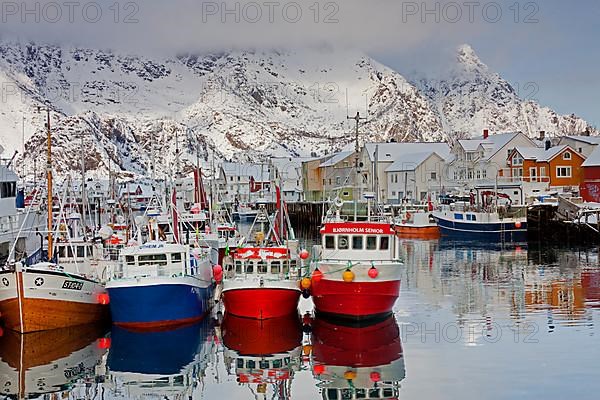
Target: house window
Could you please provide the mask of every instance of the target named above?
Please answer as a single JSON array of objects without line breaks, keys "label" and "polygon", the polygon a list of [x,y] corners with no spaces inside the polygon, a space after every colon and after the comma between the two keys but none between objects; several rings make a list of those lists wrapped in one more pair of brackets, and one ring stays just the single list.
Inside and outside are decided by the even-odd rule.
[{"label": "house window", "polygon": [[540,167],[540,177],[545,178],[546,176],[546,167]]},{"label": "house window", "polygon": [[517,153],[512,157],[512,161],[511,162],[513,166],[519,166],[523,165],[523,159],[521,155]]},{"label": "house window", "polygon": [[484,168],[482,171],[482,177],[485,179],[487,176],[487,172]]},{"label": "house window", "polygon": [[571,160],[571,152],[568,151],[563,154],[563,159],[566,160]]},{"label": "house window", "polygon": [[466,155],[466,160],[468,161],[472,161],[473,159],[473,153],[469,152]]},{"label": "house window", "polygon": [[468,170],[468,176],[467,174],[468,179],[471,179],[469,180],[473,179],[473,170],[471,169]]},{"label": "house window", "polygon": [[513,177],[522,177],[523,175],[523,168],[514,168],[513,167],[512,172]]},{"label": "house window", "polygon": [[537,168],[535,167],[530,167],[529,170],[529,175],[531,179],[532,183],[534,181],[537,181]]},{"label": "house window", "polygon": [[572,176],[571,171],[571,167],[569,166],[557,166],[556,169],[556,176],[559,178],[569,178]]},{"label": "house window", "polygon": [[396,192],[394,191],[392,191],[392,196],[395,197],[396,196]]},{"label": "house window", "polygon": [[343,197],[349,197],[349,195],[350,195],[348,191],[344,191],[342,194]]},{"label": "house window", "polygon": [[454,170],[453,175],[454,180],[457,180],[458,178],[458,174],[456,170],[455,172]]},{"label": "house window", "polygon": [[582,153],[582,149],[583,148],[579,147],[578,152],[581,153]]},{"label": "house window", "polygon": [[435,172],[431,172],[430,177],[430,179],[435,181],[436,179],[437,181],[437,173]]},{"label": "house window", "polygon": [[476,173],[477,179],[481,179],[481,172],[478,168],[478,170],[476,170]]},{"label": "house window", "polygon": [[341,181],[341,179],[338,175],[336,178],[336,185],[339,185]]}]

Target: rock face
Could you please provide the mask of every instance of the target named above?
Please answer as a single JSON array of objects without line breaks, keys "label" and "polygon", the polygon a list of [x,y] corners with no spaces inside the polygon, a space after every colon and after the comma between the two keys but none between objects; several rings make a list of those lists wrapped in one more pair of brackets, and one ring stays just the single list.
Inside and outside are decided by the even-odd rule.
[{"label": "rock face", "polygon": [[34,163],[40,172],[44,162],[45,112],[38,112],[38,105],[51,108],[55,166],[59,173],[78,168],[84,158],[87,170],[105,174],[110,163],[112,171],[134,174],[149,174],[153,165],[158,175],[173,173],[176,148],[180,149],[183,167],[211,159],[257,160],[270,156],[323,154],[343,147],[353,140],[353,122],[346,117],[359,111],[369,117],[360,127],[362,140],[432,141],[479,133],[485,127],[493,131],[521,131],[535,134],[540,130],[560,134],[579,133],[591,127],[577,116],[561,116],[533,101],[521,99],[514,88],[480,61],[473,50],[466,45],[458,49],[455,63],[441,77],[408,79],[361,53],[348,51],[254,52],[236,52],[213,54],[181,54],[170,58],[120,54],[101,50],[0,42],[0,77],[3,107],[0,113],[0,143],[5,149],[5,157],[19,150],[18,171],[32,174]]}]

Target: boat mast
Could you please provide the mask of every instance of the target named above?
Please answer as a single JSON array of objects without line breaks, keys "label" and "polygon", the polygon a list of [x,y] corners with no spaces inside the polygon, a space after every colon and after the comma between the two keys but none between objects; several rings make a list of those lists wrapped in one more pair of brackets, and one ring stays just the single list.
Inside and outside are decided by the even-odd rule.
[{"label": "boat mast", "polygon": [[86,204],[85,181],[85,156],[84,135],[82,131],[81,136],[81,156],[82,154],[81,161],[81,192],[82,212],[82,216],[81,220],[82,222],[82,226],[84,241],[86,238]]},{"label": "boat mast", "polygon": [[358,199],[357,199],[359,195],[358,184],[360,176],[359,171],[359,124],[360,120],[366,120],[366,117],[360,117],[359,110],[354,117],[347,116],[347,119],[351,119],[355,120],[355,176],[354,199],[354,221],[357,221],[358,207]]},{"label": "boat mast", "polygon": [[52,233],[53,229],[53,207],[52,166],[51,139],[50,111],[48,107],[46,108],[47,116],[47,123],[46,121],[47,129],[47,198],[48,206],[47,204],[48,212],[47,220],[48,226],[48,259],[51,260],[53,256],[53,237]]}]

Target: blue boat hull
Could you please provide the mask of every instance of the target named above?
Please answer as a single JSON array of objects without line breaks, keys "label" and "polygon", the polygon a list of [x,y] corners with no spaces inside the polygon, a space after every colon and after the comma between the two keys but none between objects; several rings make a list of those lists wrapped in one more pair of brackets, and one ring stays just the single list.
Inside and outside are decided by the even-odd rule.
[{"label": "blue boat hull", "polygon": [[523,242],[527,241],[527,222],[521,222],[520,227],[516,227],[514,222],[506,223],[471,223],[447,220],[437,217],[436,219],[442,236],[455,240],[483,241],[494,242]]},{"label": "blue boat hull", "polygon": [[109,296],[112,319],[114,324],[133,329],[153,329],[190,323],[201,320],[209,310],[212,299],[212,286],[202,287],[179,283],[167,284],[146,285],[134,284],[130,286],[107,287]]}]

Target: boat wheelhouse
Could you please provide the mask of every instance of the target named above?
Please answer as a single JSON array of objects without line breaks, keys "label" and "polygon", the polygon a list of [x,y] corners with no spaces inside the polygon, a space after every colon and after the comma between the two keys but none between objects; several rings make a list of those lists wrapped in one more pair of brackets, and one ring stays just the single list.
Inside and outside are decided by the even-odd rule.
[{"label": "boat wheelhouse", "polygon": [[334,317],[357,319],[383,318],[389,316],[399,295],[401,277],[403,266],[399,256],[399,244],[390,218],[367,215],[367,220],[349,221],[340,215],[341,206],[327,216],[320,231],[322,242],[318,249],[319,261],[313,264],[311,292],[317,313]]},{"label": "boat wheelhouse", "polygon": [[[284,215],[280,213],[273,217],[267,214],[265,207],[261,205],[258,215],[249,231],[250,235],[254,234],[254,239],[252,243],[243,243],[224,259],[224,277],[222,285],[222,295],[226,312],[242,317],[264,319],[279,317],[297,312],[297,306],[301,292],[300,287],[300,273],[298,252],[298,241],[293,238],[293,231],[282,220]],[[285,235],[289,239],[282,239]]]}]

